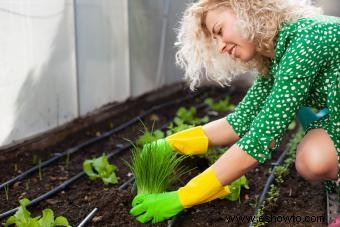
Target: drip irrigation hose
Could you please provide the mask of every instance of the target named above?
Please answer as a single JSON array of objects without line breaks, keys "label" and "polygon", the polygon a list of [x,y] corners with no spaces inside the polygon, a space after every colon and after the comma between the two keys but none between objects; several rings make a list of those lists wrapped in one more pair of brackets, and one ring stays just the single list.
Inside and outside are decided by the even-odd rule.
[{"label": "drip irrigation hose", "polygon": [[[59,192],[63,190],[73,183],[75,182],[82,177],[86,175],[84,171],[83,171],[69,179],[63,182],[63,183],[49,191],[38,197],[32,200],[28,203],[26,207],[31,207],[46,199]],[[112,152],[107,155],[107,159],[110,159],[118,154],[123,151],[131,147],[132,145],[128,143],[127,143],[120,148]],[[20,207],[15,207],[17,208],[12,209],[1,214],[0,215],[0,219],[4,218],[15,213],[19,208]]]},{"label": "drip irrigation hose", "polygon": [[99,208],[94,208],[86,217],[77,227],[82,227],[86,226],[87,222],[91,221],[98,209]]},{"label": "drip irrigation hose", "polygon": [[132,183],[133,183],[135,179],[136,178],[132,177],[130,179],[125,182],[120,186],[119,187],[118,189],[121,190],[125,189],[127,187]]},{"label": "drip irrigation hose", "polygon": [[[286,148],[282,153],[276,162],[272,163],[272,170],[270,175],[267,180],[264,188],[258,202],[255,210],[254,217],[256,217],[256,215],[263,202],[265,199],[268,192],[270,188],[270,186],[275,177],[275,171],[276,167],[280,165],[288,152],[288,148]],[[250,222],[249,227],[253,227],[253,222]]]},{"label": "drip irrigation hose", "polygon": [[53,157],[35,166],[0,185],[0,190],[6,187],[10,186],[16,182],[23,179],[28,176],[37,171],[55,162],[65,156],[73,154],[81,149],[107,138],[116,133],[136,123],[141,119],[147,115],[153,112],[171,105],[177,104],[195,97],[198,95],[190,95],[190,96],[168,102],[160,105],[154,106],[136,117],[135,117],[119,126],[118,127],[104,133],[98,137],[92,138],[80,144],[66,150],[66,151],[57,154]]}]

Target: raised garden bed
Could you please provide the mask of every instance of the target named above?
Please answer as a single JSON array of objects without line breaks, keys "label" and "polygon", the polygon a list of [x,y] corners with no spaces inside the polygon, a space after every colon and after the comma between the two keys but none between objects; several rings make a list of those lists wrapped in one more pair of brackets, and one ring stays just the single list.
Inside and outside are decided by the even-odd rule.
[{"label": "raised garden bed", "polygon": [[[95,207],[99,209],[88,226],[151,226],[151,224],[141,224],[128,214],[133,196],[131,183],[122,189],[118,188],[132,177],[130,171],[122,160],[130,161],[130,150],[126,149],[114,156],[110,162],[118,167],[119,184],[112,186],[105,186],[100,180],[90,181],[87,177],[83,176],[64,189],[28,209],[37,216],[45,208],[51,208],[57,216],[62,215],[66,217],[72,226],[77,226]],[[144,112],[149,111],[153,106],[192,95],[188,90],[182,89],[159,99],[162,90],[140,98],[128,101],[116,106],[118,110],[112,111],[111,115],[106,111],[106,117],[99,121],[89,120],[92,124],[88,123],[84,120],[75,122],[64,130],[72,130],[72,127],[81,129],[73,134],[69,133],[58,144],[42,149],[27,149],[34,146],[20,146],[16,149],[10,149],[0,152],[0,163],[1,169],[0,182],[3,183],[30,168],[50,158],[93,138],[97,138]],[[62,158],[44,168],[39,168],[36,172],[12,185],[2,189],[0,193],[0,214],[18,206],[18,199],[26,197],[32,200],[66,181],[72,177],[82,172],[82,164],[85,159],[99,157],[104,152],[108,154],[120,148],[121,144],[126,144],[126,138],[133,141],[142,133],[143,125],[138,121],[127,128],[89,145],[79,148],[77,152]],[[269,175],[272,164],[284,150],[293,131],[290,131],[286,136],[280,148],[273,154],[273,158],[264,165],[258,167],[246,175],[249,182],[249,190],[242,189],[240,200],[235,202],[220,200],[197,206],[187,210],[176,217],[173,226],[248,226],[249,222],[245,220],[231,221],[230,217],[253,216],[257,202]],[[284,182],[280,187],[280,194],[276,203],[265,209],[265,215],[293,215],[302,217],[326,215],[326,203],[324,191],[321,184],[312,185],[306,182],[292,169]],[[210,97],[216,99],[230,94],[232,104],[237,104],[245,94],[245,90],[237,87],[223,89],[211,87],[201,88],[193,97],[147,114],[142,120],[149,128],[158,128],[171,121],[180,106],[188,107],[201,104],[205,98]],[[184,165],[197,168],[186,175],[176,185],[182,185],[203,170],[208,167],[208,160],[202,157],[195,157],[186,160]],[[227,113],[213,111],[207,107],[201,107],[198,112],[199,118],[209,114],[210,120],[222,117]],[[291,225],[312,226],[326,226],[326,220],[322,223],[291,223]],[[152,226],[167,226],[173,222],[169,221]],[[276,226],[275,223],[268,223],[269,226]],[[1,223],[5,222],[6,218],[2,218]]]}]

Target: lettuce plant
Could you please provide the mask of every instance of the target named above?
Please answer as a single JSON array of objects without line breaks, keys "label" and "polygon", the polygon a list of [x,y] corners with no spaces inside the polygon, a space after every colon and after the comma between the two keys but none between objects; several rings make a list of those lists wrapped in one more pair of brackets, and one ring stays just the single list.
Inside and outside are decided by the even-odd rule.
[{"label": "lettuce plant", "polygon": [[135,182],[137,189],[137,194],[161,193],[167,190],[174,181],[184,173],[184,169],[179,166],[185,158],[185,156],[180,156],[167,147],[169,145],[165,143],[159,143],[155,141],[155,142],[149,144],[142,149],[138,147],[134,146],[132,153],[132,159],[131,164],[127,163],[131,170],[135,178]]},{"label": "lettuce plant", "polygon": [[109,163],[107,158],[105,154],[104,154],[100,157],[95,159],[89,160],[85,160],[83,164],[83,168],[84,172],[88,175],[91,180],[95,180],[99,178],[101,178],[105,185],[118,183],[118,179],[120,179],[116,176],[115,172],[117,169],[117,167]]},{"label": "lettuce plant", "polygon": [[166,135],[168,136],[173,134],[190,128],[194,126],[186,124],[185,124],[182,122],[176,122],[178,123],[171,122],[168,126],[168,131],[167,129]]},{"label": "lettuce plant", "polygon": [[184,108],[186,107],[180,107],[176,113],[176,115],[173,121],[169,124],[168,129],[166,134],[168,135],[168,136],[192,127],[206,123],[209,121],[209,117],[207,116],[202,117],[204,118],[199,118],[195,117],[197,110],[194,106],[189,109]]},{"label": "lettuce plant", "polygon": [[230,97],[225,97],[225,98],[216,102],[211,98],[206,98],[204,101],[204,103],[210,107],[212,109],[219,112],[228,112],[234,110],[235,106],[234,105],[230,103]]},{"label": "lettuce plant", "polygon": [[238,179],[234,181],[229,185],[229,190],[230,188],[231,193],[227,196],[225,198],[231,201],[237,201],[239,199],[240,195],[241,187],[243,187],[247,189],[249,189],[247,178],[244,176],[243,176]]},{"label": "lettuce plant", "polygon": [[188,109],[187,109],[184,107],[180,107],[176,113],[176,117],[174,118],[174,122],[176,125],[185,124],[193,125],[194,126],[199,125],[205,123],[207,123],[209,120],[208,116],[202,117],[204,118],[199,118],[195,117],[197,110],[195,107],[191,107]]},{"label": "lettuce plant", "polygon": [[52,210],[50,209],[44,209],[42,212],[42,216],[38,216],[33,218],[32,219],[31,214],[26,208],[26,207],[29,202],[30,201],[26,198],[23,199],[19,201],[20,205],[19,209],[17,211],[14,215],[9,217],[4,225],[5,227],[14,225],[18,227],[45,227],[64,226],[68,227],[70,226],[68,221],[65,217],[61,216],[54,218],[54,214]]}]

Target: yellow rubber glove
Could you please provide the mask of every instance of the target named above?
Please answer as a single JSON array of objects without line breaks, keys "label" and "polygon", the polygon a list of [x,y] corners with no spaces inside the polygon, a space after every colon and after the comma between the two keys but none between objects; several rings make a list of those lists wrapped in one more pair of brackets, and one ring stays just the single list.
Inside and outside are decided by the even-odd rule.
[{"label": "yellow rubber glove", "polygon": [[169,136],[165,138],[166,142],[176,151],[183,154],[187,155],[204,154],[207,152],[208,148],[208,139],[204,132],[203,127],[201,126],[197,126],[174,134]]},{"label": "yellow rubber glove", "polygon": [[228,186],[223,187],[219,181],[216,176],[213,168],[209,167],[208,169],[188,182],[185,186],[178,189],[179,198],[184,208],[188,208],[198,204],[201,204],[215,199],[224,197],[231,193]]}]

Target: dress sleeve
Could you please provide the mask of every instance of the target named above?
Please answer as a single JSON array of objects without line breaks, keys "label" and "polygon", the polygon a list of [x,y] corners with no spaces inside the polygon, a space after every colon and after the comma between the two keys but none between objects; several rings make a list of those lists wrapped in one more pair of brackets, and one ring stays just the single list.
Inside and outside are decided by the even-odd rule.
[{"label": "dress sleeve", "polygon": [[226,116],[226,119],[232,127],[239,137],[243,137],[249,130],[252,122],[263,106],[272,88],[273,82],[272,76],[268,78],[258,75],[254,83],[245,96],[242,101],[238,104],[233,113]]},{"label": "dress sleeve", "polygon": [[[292,40],[278,64],[277,70],[274,76],[274,83],[272,89],[261,110],[252,123],[249,130],[245,136],[240,139],[237,143],[239,147],[258,161],[263,164],[267,159],[271,157],[271,150],[276,148],[280,143],[284,133],[295,116],[298,110],[304,101],[312,85],[314,80],[318,73],[322,59],[321,42],[316,34],[313,38],[312,34],[299,34],[299,37]],[[275,142],[275,147],[271,148],[268,146],[273,139]]]}]

